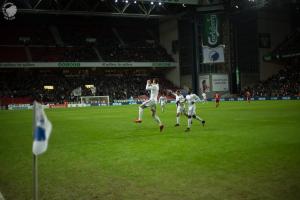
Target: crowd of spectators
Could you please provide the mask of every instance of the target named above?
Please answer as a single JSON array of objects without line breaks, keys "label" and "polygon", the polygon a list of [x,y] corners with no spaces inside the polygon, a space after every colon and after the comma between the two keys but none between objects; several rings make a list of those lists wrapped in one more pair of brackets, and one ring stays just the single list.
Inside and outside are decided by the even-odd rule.
[{"label": "crowd of spectators", "polygon": [[300,96],[300,69],[296,67],[285,67],[285,68],[279,71],[279,72],[268,79],[264,81],[259,82],[259,84],[258,84],[253,87],[248,87],[244,89],[241,93],[242,97],[244,95],[246,91],[249,91],[253,97],[257,97],[270,96],[274,97],[295,96]]},{"label": "crowd of spectators", "polygon": [[[1,73],[0,90],[0,97],[8,97],[12,98],[21,97],[29,97],[40,100],[44,102],[61,103],[65,101],[76,102],[81,98],[73,95],[74,89],[81,87],[82,91],[80,96],[109,96],[111,100],[123,100],[131,98],[137,98],[142,95],[149,95],[145,89],[146,80],[154,76],[134,74],[132,72],[113,74],[91,74],[91,72],[86,73],[86,72],[69,75],[58,72],[55,73],[47,70],[42,73],[36,72],[33,69],[28,71],[23,71],[18,73],[14,72],[14,76],[12,76],[11,72]],[[173,89],[176,87],[169,81],[159,76],[161,91],[169,89]],[[96,88],[96,93],[93,94],[92,90],[85,87],[85,85],[94,85]],[[44,89],[46,85],[50,85],[54,87],[54,90]]]}]

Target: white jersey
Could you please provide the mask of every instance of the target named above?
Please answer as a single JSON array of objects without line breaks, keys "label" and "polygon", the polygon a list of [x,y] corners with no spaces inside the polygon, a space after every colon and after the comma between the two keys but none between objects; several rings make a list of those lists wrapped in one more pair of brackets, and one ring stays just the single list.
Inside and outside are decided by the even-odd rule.
[{"label": "white jersey", "polygon": [[206,99],[206,93],[202,93],[203,100],[204,99]]},{"label": "white jersey", "polygon": [[191,95],[187,95],[186,98],[188,105],[189,106],[193,106],[195,102],[199,101],[201,99],[195,94],[189,94]]},{"label": "white jersey", "polygon": [[160,96],[159,101],[159,103],[164,104],[167,102],[167,98],[164,96]]},{"label": "white jersey", "polygon": [[179,94],[181,95],[174,94],[176,98],[176,107],[177,105],[176,113],[184,113],[185,111],[185,105],[184,107],[185,97],[184,99],[183,95]]},{"label": "white jersey", "polygon": [[200,98],[195,94],[189,94],[191,95],[187,95],[186,98],[188,105],[188,110],[187,114],[190,116],[196,115],[196,107],[195,102],[200,101]]},{"label": "white jersey", "polygon": [[151,100],[157,102],[157,99],[159,91],[159,85],[157,84],[147,84],[146,86],[146,90],[150,90],[150,99],[148,100]]},{"label": "white jersey", "polygon": [[181,95],[174,94],[176,98],[176,104],[177,106],[182,105],[183,105],[184,101],[185,103],[185,97],[184,99],[183,95],[179,94]]}]

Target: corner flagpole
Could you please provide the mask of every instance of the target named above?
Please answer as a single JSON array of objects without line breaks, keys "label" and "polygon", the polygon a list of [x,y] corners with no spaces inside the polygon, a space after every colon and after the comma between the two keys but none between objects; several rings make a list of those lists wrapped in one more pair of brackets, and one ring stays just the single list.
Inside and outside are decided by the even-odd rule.
[{"label": "corner flagpole", "polygon": [[34,200],[38,200],[38,161],[37,156],[33,154],[33,195],[34,199],[33,197]]},{"label": "corner flagpole", "polygon": [[[36,156],[33,152],[33,200],[38,200],[38,163],[37,154]],[[34,101],[33,104],[33,140],[34,138],[34,134],[36,123],[35,125],[36,121],[36,101]]]},{"label": "corner flagpole", "polygon": [[52,125],[50,121],[48,119],[44,111],[43,105],[35,101],[34,100],[33,107],[33,144],[32,148],[33,158],[33,198],[34,200],[38,200],[38,156],[46,151],[48,146],[48,142],[52,129]]}]

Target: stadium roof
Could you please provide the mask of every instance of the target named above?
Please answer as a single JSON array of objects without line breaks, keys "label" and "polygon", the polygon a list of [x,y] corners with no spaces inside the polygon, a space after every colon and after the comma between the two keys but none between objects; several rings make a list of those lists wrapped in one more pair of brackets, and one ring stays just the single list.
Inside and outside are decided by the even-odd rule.
[{"label": "stadium roof", "polygon": [[17,7],[19,13],[46,14],[76,15],[105,16],[111,16],[140,17],[138,16],[147,17],[160,17],[172,15],[184,12],[193,8],[193,9],[199,6],[208,6],[222,5],[231,0],[26,0],[0,0],[0,3],[13,2]]},{"label": "stadium roof", "polygon": [[13,2],[17,7],[19,13],[42,14],[69,15],[105,16],[126,17],[143,17],[154,18],[163,17],[181,14],[191,10],[202,12],[225,11],[231,12],[233,11],[249,9],[259,9],[264,7],[281,6],[285,4],[296,2],[300,0],[287,0],[283,1],[279,0],[0,0],[0,4],[3,4],[7,2]]}]

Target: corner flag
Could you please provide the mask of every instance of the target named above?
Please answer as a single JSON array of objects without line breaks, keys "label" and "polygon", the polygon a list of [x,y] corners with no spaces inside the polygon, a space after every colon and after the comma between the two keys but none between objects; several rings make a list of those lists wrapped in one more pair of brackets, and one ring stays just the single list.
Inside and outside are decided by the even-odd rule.
[{"label": "corner flag", "polygon": [[50,121],[48,119],[41,104],[35,101],[34,104],[34,137],[33,146],[32,150],[34,155],[38,155],[43,153],[47,150],[48,142],[52,129],[52,125]]}]

